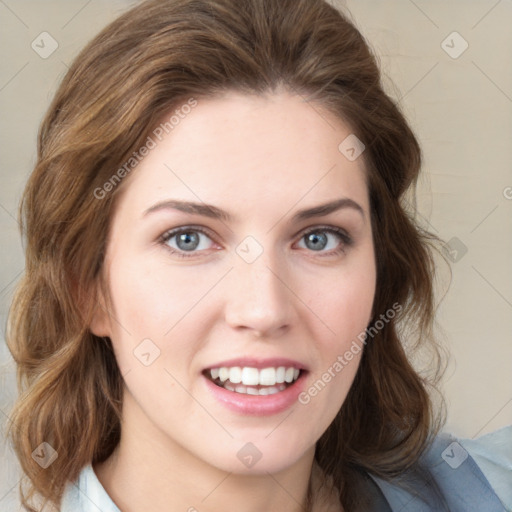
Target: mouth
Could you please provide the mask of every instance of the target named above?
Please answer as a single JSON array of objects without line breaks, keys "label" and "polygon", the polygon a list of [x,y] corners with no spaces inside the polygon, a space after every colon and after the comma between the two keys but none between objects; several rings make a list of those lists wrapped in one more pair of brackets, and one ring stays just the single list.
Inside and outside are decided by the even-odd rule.
[{"label": "mouth", "polygon": [[224,366],[206,369],[202,372],[205,377],[216,385],[229,391],[247,395],[257,395],[262,396],[278,394],[293,385],[300,377],[306,373],[306,370],[290,366],[282,366],[261,368],[233,366],[231,367]]}]

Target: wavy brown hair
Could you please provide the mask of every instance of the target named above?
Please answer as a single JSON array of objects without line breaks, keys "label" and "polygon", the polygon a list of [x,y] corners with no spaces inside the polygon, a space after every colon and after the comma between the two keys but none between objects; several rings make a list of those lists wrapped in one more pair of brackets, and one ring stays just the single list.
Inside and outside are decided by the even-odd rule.
[{"label": "wavy brown hair", "polygon": [[[404,198],[416,185],[421,163],[420,146],[396,103],[383,90],[379,68],[367,42],[347,17],[323,0],[151,0],[138,5],[111,23],[78,55],[63,80],[39,130],[37,162],[27,184],[20,206],[21,228],[26,240],[26,269],[15,295],[9,315],[7,341],[17,366],[20,395],[11,412],[9,435],[29,485],[27,492],[20,486],[21,500],[26,510],[35,511],[29,500],[40,495],[46,504],[58,506],[66,483],[76,479],[84,465],[105,461],[119,442],[123,382],[109,339],[96,337],[88,328],[97,303],[93,290],[100,284],[109,226],[116,198],[129,178],[99,200],[95,194],[145,141],[161,117],[192,97],[201,100],[230,90],[250,94],[270,93],[281,86],[336,115],[363,141],[377,266],[377,285],[373,309],[374,321],[398,302],[402,312],[387,322],[367,344],[353,385],[338,415],[317,443],[315,458],[324,472],[333,478],[346,511],[359,510],[358,490],[367,472],[389,480],[415,466],[441,425],[429,391],[440,375],[439,349],[433,338],[435,247],[441,241],[416,223],[414,210]],[[404,345],[433,347],[433,372],[421,374],[413,368]],[[41,442],[48,442],[60,455],[46,470],[38,466],[30,455]]]}]

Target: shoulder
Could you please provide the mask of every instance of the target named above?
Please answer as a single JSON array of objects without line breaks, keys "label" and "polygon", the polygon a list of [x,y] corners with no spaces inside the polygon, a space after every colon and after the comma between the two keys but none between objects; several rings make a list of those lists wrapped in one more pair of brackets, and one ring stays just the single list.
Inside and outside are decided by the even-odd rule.
[{"label": "shoulder", "polygon": [[61,502],[60,512],[120,512],[119,508],[116,506],[99,481],[91,465],[89,464],[83,468],[78,478],[75,482],[69,482],[64,491]]},{"label": "shoulder", "polygon": [[481,470],[496,493],[504,504],[508,511],[512,511],[512,424],[486,435],[475,439],[460,439],[459,442],[464,449],[469,453]]},{"label": "shoulder", "polygon": [[443,433],[435,438],[417,466],[406,474],[390,482],[371,476],[389,505],[388,511],[408,510],[419,512],[449,511],[454,512],[469,512],[473,511],[500,512],[512,511],[512,425],[474,440],[456,438],[449,434]]}]

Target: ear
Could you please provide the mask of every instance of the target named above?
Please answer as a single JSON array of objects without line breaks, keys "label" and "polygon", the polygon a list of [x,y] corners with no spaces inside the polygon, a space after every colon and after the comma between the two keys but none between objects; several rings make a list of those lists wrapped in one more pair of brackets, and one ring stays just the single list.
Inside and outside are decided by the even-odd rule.
[{"label": "ear", "polygon": [[79,307],[83,321],[94,335],[101,337],[111,337],[111,327],[109,311],[105,294],[100,282],[100,276],[90,285],[85,288],[79,285],[77,279],[72,278],[72,282],[73,294]]},{"label": "ear", "polygon": [[99,282],[96,282],[91,291],[90,297],[92,301],[91,306],[92,310],[90,318],[89,327],[90,331],[95,335],[99,337],[111,337],[111,324],[109,310],[104,292]]}]

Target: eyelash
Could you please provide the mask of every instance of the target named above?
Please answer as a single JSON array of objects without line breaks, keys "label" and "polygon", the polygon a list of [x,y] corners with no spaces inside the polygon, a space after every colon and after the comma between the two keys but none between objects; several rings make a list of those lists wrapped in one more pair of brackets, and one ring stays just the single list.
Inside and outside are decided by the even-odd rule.
[{"label": "eyelash", "polygon": [[[197,255],[198,251],[192,251],[188,254],[184,251],[177,250],[166,244],[173,237],[183,233],[196,232],[202,233],[213,241],[212,237],[208,231],[200,227],[190,226],[186,226],[167,231],[161,236],[159,240],[162,245],[173,254],[181,258],[191,258]],[[346,252],[346,249],[353,245],[353,240],[343,229],[333,226],[317,226],[302,233],[300,240],[313,233],[321,232],[330,233],[338,236],[341,241],[339,248],[330,251],[325,254],[328,256],[338,255]],[[322,253],[322,251],[317,252]]]}]

